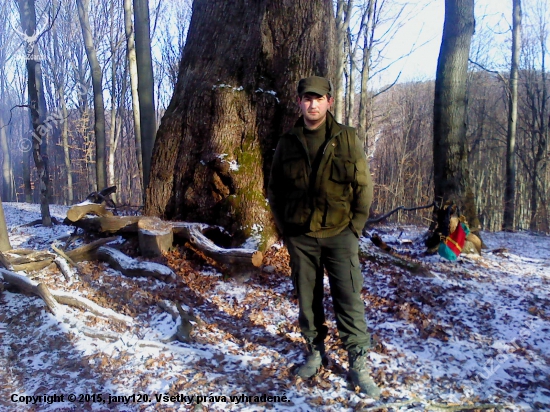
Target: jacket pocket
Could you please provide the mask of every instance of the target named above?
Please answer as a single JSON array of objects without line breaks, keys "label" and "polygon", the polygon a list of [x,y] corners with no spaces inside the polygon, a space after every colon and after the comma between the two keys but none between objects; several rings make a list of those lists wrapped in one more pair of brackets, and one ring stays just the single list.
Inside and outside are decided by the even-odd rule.
[{"label": "jacket pocket", "polygon": [[363,284],[363,279],[361,271],[360,264],[358,256],[352,256],[350,260],[350,275],[351,279],[352,289],[354,293],[361,291]]},{"label": "jacket pocket", "polygon": [[344,184],[353,182],[355,175],[355,164],[351,161],[339,158],[334,158],[332,162],[330,180],[334,182]]}]

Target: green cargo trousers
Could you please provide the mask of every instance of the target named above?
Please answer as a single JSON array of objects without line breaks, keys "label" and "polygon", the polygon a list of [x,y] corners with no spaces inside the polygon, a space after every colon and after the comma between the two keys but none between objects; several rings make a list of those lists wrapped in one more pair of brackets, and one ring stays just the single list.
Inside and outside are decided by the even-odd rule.
[{"label": "green cargo trousers", "polygon": [[321,344],[327,336],[328,329],[325,323],[325,314],[323,304],[324,292],[323,281],[325,268],[327,269],[330,288],[339,335],[345,349],[352,351],[370,348],[370,335],[367,331],[365,317],[364,304],[360,295],[363,282],[358,255],[358,239],[349,227],[338,235],[327,238],[316,238],[305,235],[286,236],[285,241],[290,257],[293,284],[299,300],[299,323],[302,334],[309,344]]}]

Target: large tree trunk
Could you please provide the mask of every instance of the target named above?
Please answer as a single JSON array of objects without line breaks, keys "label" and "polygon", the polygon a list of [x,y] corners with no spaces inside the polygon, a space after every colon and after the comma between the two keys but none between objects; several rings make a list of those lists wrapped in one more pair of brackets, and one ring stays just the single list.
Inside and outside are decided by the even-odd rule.
[{"label": "large tree trunk", "polygon": [[42,221],[43,226],[51,226],[52,223],[49,209],[49,200],[50,186],[47,160],[46,143],[50,127],[46,122],[46,107],[42,79],[42,73],[39,59],[38,48],[36,42],[38,33],[36,33],[36,13],[34,0],[19,0],[18,4],[21,23],[24,32],[27,36],[26,41],[26,64],[28,76],[28,98],[31,122],[33,130],[32,137],[32,148],[33,156],[37,171],[39,182],[40,201]]},{"label": "large tree trunk", "polygon": [[89,7],[89,0],[77,0],[78,13],[87,57],[92,75],[92,83],[94,99],[94,128],[96,147],[96,165],[97,187],[98,191],[108,186],[107,183],[105,153],[105,121],[104,104],[102,82],[102,72],[97,55],[92,36],[88,11]]},{"label": "large tree trunk", "polygon": [[506,172],[506,181],[504,203],[503,230],[514,230],[516,172],[516,137],[518,110],[518,77],[519,61],[521,49],[521,0],[513,0],[513,23],[512,46],[512,57],[510,77],[509,106],[507,137]]},{"label": "large tree trunk", "polygon": [[140,108],[141,140],[143,176],[143,186],[144,192],[149,183],[150,176],[152,155],[155,142],[156,130],[156,118],[154,98],[154,82],[151,50],[150,33],[149,2],[146,0],[134,0],[135,42],[135,51],[137,62],[138,84],[139,104]]},{"label": "large tree trunk", "polygon": [[459,206],[460,213],[465,215],[472,230],[477,231],[479,227],[479,221],[477,215],[474,196],[470,186],[466,132],[466,111],[467,103],[466,88],[468,61],[471,41],[474,30],[474,0],[445,0],[445,18],[442,42],[438,61],[435,86],[433,155],[434,163],[434,191],[436,201],[441,202],[452,201]]},{"label": "large tree trunk", "polygon": [[240,0],[234,2],[198,0],[193,3],[193,14],[180,68],[175,92],[160,125],[155,146],[150,184],[147,190],[146,213],[163,217],[222,225],[233,234],[248,236],[256,229],[262,231],[262,248],[274,239],[275,231],[265,197],[265,187],[277,137],[292,125],[297,118],[296,87],[299,78],[315,74],[330,77],[334,74],[334,18],[331,0],[259,0],[255,2]]}]

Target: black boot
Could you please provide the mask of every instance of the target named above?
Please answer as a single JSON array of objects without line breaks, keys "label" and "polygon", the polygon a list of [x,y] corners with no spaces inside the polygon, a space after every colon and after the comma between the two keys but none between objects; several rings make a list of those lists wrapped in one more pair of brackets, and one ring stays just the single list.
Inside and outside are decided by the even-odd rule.
[{"label": "black boot", "polygon": [[380,390],[370,375],[370,369],[368,365],[368,355],[367,350],[361,349],[357,351],[348,351],[349,363],[350,367],[349,372],[349,378],[354,386],[359,386],[361,392],[366,394],[375,399],[380,399]]},{"label": "black boot", "polygon": [[323,343],[313,345],[308,343],[308,348],[309,354],[304,364],[297,368],[295,374],[303,379],[308,379],[316,375],[322,365],[327,365],[327,361],[325,353],[325,348]]}]

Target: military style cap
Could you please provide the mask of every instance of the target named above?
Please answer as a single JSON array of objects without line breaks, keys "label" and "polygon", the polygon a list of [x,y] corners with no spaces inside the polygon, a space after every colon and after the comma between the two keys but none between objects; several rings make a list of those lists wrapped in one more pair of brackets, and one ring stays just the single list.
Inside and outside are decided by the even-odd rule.
[{"label": "military style cap", "polygon": [[331,84],[326,78],[317,76],[312,76],[310,77],[301,79],[298,84],[297,92],[300,97],[307,93],[314,93],[321,96],[331,93],[332,89]]}]

